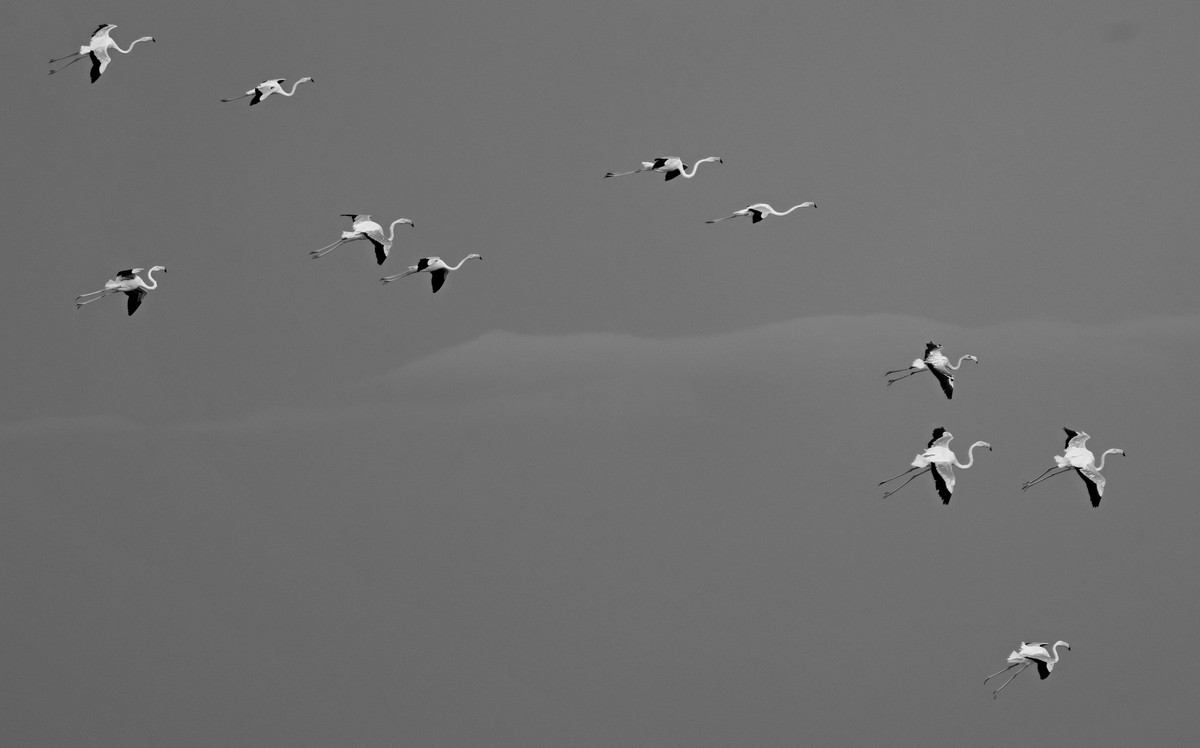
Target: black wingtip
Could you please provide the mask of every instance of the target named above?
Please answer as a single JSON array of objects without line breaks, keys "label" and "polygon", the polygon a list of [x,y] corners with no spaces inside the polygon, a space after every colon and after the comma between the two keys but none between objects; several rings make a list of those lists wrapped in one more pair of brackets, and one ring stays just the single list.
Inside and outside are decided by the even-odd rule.
[{"label": "black wingtip", "polygon": [[927,449],[933,446],[934,443],[939,439],[946,433],[946,429],[940,426],[935,428],[932,432],[932,437],[927,444]]},{"label": "black wingtip", "polygon": [[936,468],[931,471],[934,477],[935,487],[938,494],[941,499],[944,506],[948,506],[952,497],[952,493]]},{"label": "black wingtip", "polygon": [[930,372],[933,374],[941,389],[948,399],[953,399],[955,381],[953,376],[935,367],[929,367]]}]

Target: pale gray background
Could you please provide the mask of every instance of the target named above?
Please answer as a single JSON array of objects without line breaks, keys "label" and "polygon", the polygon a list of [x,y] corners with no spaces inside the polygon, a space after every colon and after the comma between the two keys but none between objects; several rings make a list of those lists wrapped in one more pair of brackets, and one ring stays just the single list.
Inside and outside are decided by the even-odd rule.
[{"label": "pale gray background", "polygon": [[[1200,205],[1200,5],[1190,2],[717,2],[28,3],[6,16],[0,130],[9,286],[0,299],[4,379],[0,521],[0,743],[7,745],[414,745],[581,746],[1190,744],[1197,733],[1197,498],[1194,483]],[[306,256],[348,226],[341,212],[411,217],[382,272],[397,273],[420,256],[483,253],[432,296],[425,276],[382,288],[367,244],[352,244],[315,263]],[[924,478],[883,502],[875,482],[903,469],[937,426],[996,445],[965,472],[947,509]],[[1072,475],[1020,492],[1061,450],[1064,423],[1092,432],[1094,451],[1120,446],[1099,511]],[[979,356],[948,403],[927,374],[886,388],[881,373],[917,358],[928,338]],[[1072,642],[1050,681],[1026,673],[994,702],[982,681],[1022,638]],[[49,78],[45,60],[74,51],[99,22],[119,23],[118,42],[154,34],[90,86],[85,62]],[[127,266],[171,268],[135,317],[115,298],[75,311],[70,300]],[[658,154],[725,157],[692,180],[601,177]],[[760,200],[784,207],[810,198],[821,208],[760,224],[703,222]],[[290,99],[220,104],[266,77],[317,77]]]}]

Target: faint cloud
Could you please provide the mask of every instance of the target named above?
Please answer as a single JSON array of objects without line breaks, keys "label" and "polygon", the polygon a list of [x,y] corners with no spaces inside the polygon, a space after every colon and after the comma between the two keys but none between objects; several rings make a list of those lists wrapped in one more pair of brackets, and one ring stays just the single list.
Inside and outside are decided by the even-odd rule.
[{"label": "faint cloud", "polygon": [[55,416],[0,424],[0,438],[28,438],[75,434],[118,433],[133,433],[146,430],[143,425],[118,416],[99,415],[79,417],[61,417]]},{"label": "faint cloud", "polygon": [[[270,433],[285,430],[340,429],[385,422],[400,429],[424,429],[471,422],[575,423],[583,421],[618,424],[775,417],[793,408],[840,410],[847,392],[875,395],[883,371],[905,365],[920,354],[929,339],[945,344],[952,354],[975,353],[994,376],[1027,377],[1038,388],[1052,369],[1063,382],[1086,369],[1093,380],[1116,367],[1135,370],[1149,360],[1169,372],[1185,370],[1190,360],[1168,360],[1194,348],[1194,340],[1179,346],[1180,339],[1200,337],[1200,316],[1146,317],[1102,326],[1033,319],[972,329],[920,317],[881,314],[809,317],[710,336],[658,339],[607,333],[536,335],[494,331],[354,385],[347,399],[250,413],[231,419],[185,423],[170,429],[177,434]],[[141,428],[115,418],[80,420],[74,427],[59,418],[39,426],[15,424],[8,431],[98,428],[107,423]]]},{"label": "faint cloud", "polygon": [[810,368],[842,360],[887,354],[888,348],[919,349],[928,337],[953,338],[959,346],[975,346],[980,339],[1004,341],[1017,337],[1032,341],[1057,342],[1073,340],[1118,338],[1134,342],[1200,334],[1200,316],[1156,316],[1102,325],[1030,320],[973,328],[898,314],[813,316],[717,335],[659,340],[614,334],[527,335],[508,332],[490,332],[476,339],[396,369],[370,383],[385,383],[423,398],[449,396],[477,399],[503,391],[515,392],[618,377],[693,377],[704,373],[695,367],[702,363],[722,369],[754,366],[753,354],[769,364],[791,363]]},{"label": "faint cloud", "polygon": [[231,418],[188,422],[172,427],[171,432],[183,435],[198,435],[234,432],[252,434],[258,432],[271,432],[283,429],[305,429],[315,426],[327,426],[341,422],[356,422],[381,416],[377,409],[346,405],[328,405],[288,408],[277,408],[245,414]]},{"label": "faint cloud", "polygon": [[805,318],[712,336],[655,340],[615,334],[533,335],[497,331],[404,366],[364,385],[397,394],[407,407],[430,408],[444,416],[460,408],[495,408],[508,414],[581,415],[609,418],[622,411],[683,411],[696,415],[710,411],[713,401],[751,403],[760,392],[817,393],[856,377],[871,377],[919,357],[925,341],[933,339],[956,351],[976,353],[984,361],[1022,362],[1032,371],[1052,360],[1063,368],[1131,356],[1152,359],[1164,356],[1164,342],[1177,337],[1200,335],[1200,317],[1149,317],[1105,326],[1031,320],[973,329],[922,318],[885,314]]},{"label": "faint cloud", "polygon": [[1141,28],[1141,24],[1133,20],[1123,20],[1125,21],[1114,22],[1106,24],[1104,28],[1104,35],[1105,41],[1112,43],[1126,43],[1132,41],[1140,32]]}]

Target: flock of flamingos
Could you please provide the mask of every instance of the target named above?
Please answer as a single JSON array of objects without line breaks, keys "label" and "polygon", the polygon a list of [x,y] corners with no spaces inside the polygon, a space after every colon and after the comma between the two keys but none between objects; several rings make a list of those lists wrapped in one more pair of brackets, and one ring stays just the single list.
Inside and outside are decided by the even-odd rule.
[{"label": "flock of flamingos", "polygon": [[[907,476],[903,483],[882,495],[886,498],[924,473],[930,473],[943,504],[948,506],[956,483],[953,468],[968,469],[974,464],[974,448],[981,447],[991,450],[991,444],[978,440],[968,448],[968,462],[962,464],[948,445],[954,436],[944,428],[937,427],[923,452],[916,455],[909,469],[878,484],[882,485]],[[1022,486],[1023,491],[1056,475],[1073,470],[1083,479],[1093,507],[1099,507],[1106,481],[1101,472],[1108,454],[1126,455],[1123,449],[1111,448],[1102,453],[1099,462],[1086,446],[1089,434],[1064,427],[1067,437],[1063,456],[1054,456],[1055,465]],[[402,217],[392,222],[385,237],[383,227],[366,214],[341,214],[351,220],[351,230],[343,231],[339,240],[309,253],[314,260],[349,242],[363,240],[372,243],[378,265],[384,264],[394,241],[396,225],[414,226],[412,220]],[[155,271],[166,273],[166,267],[154,265],[143,280],[140,267],[121,271],[102,288],[76,297],[77,309],[112,294],[123,293],[127,296],[127,313],[132,316],[148,293],[158,288]],[[922,358],[914,360],[910,366],[887,372],[888,385],[928,370],[932,374],[948,399],[953,398],[956,372],[966,359],[978,364],[978,357],[967,354],[952,365],[939,344],[929,341]],[[50,71],[51,75],[85,58],[91,61],[90,80],[94,84],[111,64],[110,49],[127,55],[140,41],[156,42],[152,36],[140,37],[123,50],[110,36],[114,24],[101,24],[80,52],[50,61],[51,65],[66,60],[64,65]],[[1024,642],[1007,657],[1007,667],[985,678],[984,683],[1015,668],[1019,669],[993,693],[994,697],[1030,665],[1035,665],[1042,680],[1049,676],[1059,659],[1058,647],[1072,648],[1061,639],[1051,646],[1046,642]],[[724,163],[722,157],[700,158],[690,167],[677,157],[658,157],[642,163],[641,168],[625,172],[608,172],[604,177],[618,177],[641,173],[665,174],[665,181],[694,178],[701,163]],[[416,273],[430,273],[433,293],[442,288],[450,272],[460,269],[467,260],[483,258],[478,254],[470,254],[453,267],[438,257],[422,258],[403,273],[380,278],[384,285]],[[283,89],[284,78],[266,80],[239,96],[220,100],[229,102],[251,97],[251,107],[274,95],[293,97],[300,84],[314,82],[312,76],[295,80],[290,91]],[[708,220],[712,223],[748,216],[754,224],[769,216],[785,216],[801,208],[816,208],[816,202],[807,201],[780,212],[765,203],[755,203],[724,217]]]}]

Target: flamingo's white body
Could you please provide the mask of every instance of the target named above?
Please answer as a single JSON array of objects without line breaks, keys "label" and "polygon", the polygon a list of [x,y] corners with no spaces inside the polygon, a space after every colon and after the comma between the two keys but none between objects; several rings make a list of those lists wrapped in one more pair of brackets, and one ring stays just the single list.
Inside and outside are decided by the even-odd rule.
[{"label": "flamingo's white body", "polygon": [[397,224],[407,224],[414,227],[414,222],[406,218],[400,218],[392,222],[389,228],[389,233],[385,238],[381,225],[371,220],[371,216],[366,214],[340,214],[352,219],[352,231],[343,231],[339,240],[325,247],[309,252],[313,259],[320,258],[345,243],[358,240],[368,240],[373,245],[378,265],[382,265],[387,258],[394,239],[394,229]]},{"label": "flamingo's white body", "polygon": [[1106,457],[1110,454],[1126,455],[1125,450],[1118,448],[1111,448],[1102,453],[1098,466],[1092,452],[1086,448],[1085,443],[1091,437],[1085,432],[1077,431],[1064,427],[1067,436],[1065,453],[1061,456],[1053,456],[1056,466],[1048,469],[1038,477],[1025,483],[1022,487],[1023,491],[1034,485],[1058,474],[1074,469],[1084,481],[1093,507],[1098,507],[1103,495],[1106,479],[1100,472],[1104,467]]},{"label": "flamingo's white body", "polygon": [[885,377],[901,372],[901,376],[888,380],[888,386],[893,383],[926,370],[930,371],[937,380],[947,398],[952,398],[954,390],[955,378],[950,372],[959,370],[964,360],[971,360],[978,364],[978,357],[969,354],[961,356],[956,364],[951,364],[949,358],[942,353],[942,346],[929,340],[923,359],[914,360],[910,366],[904,369],[893,370],[885,373]]},{"label": "flamingo's white body", "polygon": [[137,310],[146,294],[158,287],[158,281],[152,276],[155,271],[168,272],[164,266],[156,265],[148,271],[147,276],[149,283],[137,275],[144,269],[135,268],[119,271],[114,278],[106,282],[104,288],[99,290],[82,294],[76,297],[76,304],[77,310],[83,306],[115,293],[125,293],[127,297],[127,312],[130,316]]},{"label": "flamingo's white body", "polygon": [[432,293],[437,293],[446,281],[449,273],[458,269],[468,260],[473,259],[483,260],[481,256],[473,253],[468,255],[455,266],[450,266],[439,257],[429,257],[420,259],[417,265],[410,266],[406,272],[381,278],[382,283],[386,284],[415,273],[426,272],[431,273]]},{"label": "flamingo's white body", "polygon": [[753,223],[761,222],[766,216],[785,216],[800,208],[817,208],[816,202],[808,201],[792,207],[785,211],[776,211],[771,205],[764,203],[753,204],[730,215],[720,218],[707,220],[706,223],[715,223],[737,217],[750,216]]},{"label": "flamingo's white body", "polygon": [[264,81],[240,96],[220,100],[223,102],[229,102],[238,100],[245,97],[254,96],[249,103],[252,107],[273,94],[289,97],[293,96],[300,83],[315,82],[313,77],[305,77],[294,82],[291,92],[285,91],[282,85],[287,79],[271,79]]},{"label": "flamingo's white body", "polygon": [[992,678],[1002,674],[1015,667],[1022,666],[1004,684],[993,693],[994,698],[1027,667],[1032,664],[1036,665],[1041,679],[1046,679],[1052,671],[1059,658],[1058,646],[1065,646],[1068,651],[1072,645],[1059,639],[1050,650],[1047,642],[1022,642],[1018,649],[1012,651],[1006,661],[1010,664],[1005,668],[985,678],[985,683]]},{"label": "flamingo's white body", "polygon": [[609,172],[605,174],[605,178],[622,176],[645,172],[665,173],[665,181],[670,181],[680,176],[689,179],[694,177],[701,163],[710,162],[723,163],[723,159],[719,157],[708,157],[697,160],[691,168],[691,173],[686,172],[689,167],[678,157],[673,156],[669,157],[656,157],[650,162],[643,161],[641,169],[618,173]]},{"label": "flamingo's white body", "polygon": [[92,64],[90,75],[91,83],[96,82],[104,72],[111,60],[109,50],[112,49],[123,54],[128,54],[136,44],[145,41],[155,42],[154,37],[147,36],[136,39],[130,44],[128,49],[121,49],[114,40],[110,39],[110,32],[118,26],[111,24],[101,24],[93,34],[88,45],[81,46],[78,53],[50,60],[50,64],[69,59],[71,60],[57,70],[50,70],[51,75],[86,57],[90,57]]},{"label": "flamingo's white body", "polygon": [[949,504],[956,482],[953,467],[968,469],[973,465],[973,449],[982,446],[991,451],[992,447],[987,442],[979,441],[972,444],[968,451],[968,462],[964,464],[959,462],[948,444],[954,437],[942,427],[938,427],[934,431],[925,451],[914,458],[910,469],[898,475],[880,482],[880,485],[918,471],[894,489],[885,493],[882,498],[890,496],[924,472],[928,471],[933,475],[936,489],[945,506]]}]

